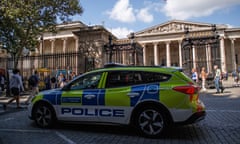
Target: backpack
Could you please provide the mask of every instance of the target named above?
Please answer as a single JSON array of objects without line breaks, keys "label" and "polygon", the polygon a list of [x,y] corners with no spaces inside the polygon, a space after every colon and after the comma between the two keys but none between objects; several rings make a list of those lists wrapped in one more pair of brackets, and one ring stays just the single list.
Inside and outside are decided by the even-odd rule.
[{"label": "backpack", "polygon": [[31,86],[35,86],[37,82],[36,83],[36,79],[34,75],[32,75],[28,80],[29,85]]},{"label": "backpack", "polygon": [[54,77],[52,77],[51,80],[52,83],[55,83],[56,82],[56,78]]}]

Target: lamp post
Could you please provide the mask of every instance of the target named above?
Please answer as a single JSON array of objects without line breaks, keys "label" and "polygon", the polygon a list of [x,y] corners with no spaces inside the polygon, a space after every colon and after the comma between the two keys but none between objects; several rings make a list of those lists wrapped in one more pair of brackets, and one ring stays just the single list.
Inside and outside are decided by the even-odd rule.
[{"label": "lamp post", "polygon": [[84,61],[85,72],[93,69],[95,64],[95,62],[94,64],[95,60],[94,58],[96,53],[94,48],[92,47],[90,43],[86,42],[85,43],[80,50],[81,54],[83,55]]},{"label": "lamp post", "polygon": [[42,69],[45,65],[44,63],[43,50],[44,46],[44,42],[43,33],[40,38],[41,44],[41,51],[40,52],[42,60],[41,59],[42,62],[41,64],[42,66],[41,65]]},{"label": "lamp post", "polygon": [[112,63],[112,57],[113,51],[112,53],[113,50],[112,37],[113,36],[109,35],[109,51],[110,49],[109,56],[109,62]]},{"label": "lamp post", "polygon": [[108,40],[108,44],[105,44],[104,47],[104,52],[107,54],[109,54],[109,57],[107,59],[108,63],[112,63],[112,61],[113,49],[115,45],[113,44],[113,40],[112,35],[109,35],[108,38],[109,42]]}]

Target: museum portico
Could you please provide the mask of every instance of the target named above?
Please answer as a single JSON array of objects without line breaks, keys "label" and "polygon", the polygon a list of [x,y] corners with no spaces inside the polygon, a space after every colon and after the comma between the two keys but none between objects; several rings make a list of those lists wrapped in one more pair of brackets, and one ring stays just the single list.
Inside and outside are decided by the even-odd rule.
[{"label": "museum portico", "polygon": [[[203,38],[207,37],[213,33],[212,28],[213,24],[201,23],[192,22],[176,20],[172,20],[162,24],[151,27],[141,31],[135,33],[136,39],[143,47],[143,61],[144,65],[153,65],[176,66],[183,67],[183,49],[182,44],[183,40],[186,36],[185,30],[187,27],[189,31],[188,36],[190,38]],[[215,51],[219,53],[218,61],[222,71],[231,71],[239,67],[240,57],[240,28],[229,28],[225,25],[216,25],[216,30],[215,34],[218,36],[219,42],[219,46]],[[214,64],[218,64],[213,62],[212,56],[213,50],[213,46],[206,43],[200,47],[202,47],[201,50],[198,44],[196,44],[191,46],[192,67],[194,67],[200,70],[199,62],[204,61],[206,62],[205,66],[207,67],[209,72],[212,72],[212,68]]]}]

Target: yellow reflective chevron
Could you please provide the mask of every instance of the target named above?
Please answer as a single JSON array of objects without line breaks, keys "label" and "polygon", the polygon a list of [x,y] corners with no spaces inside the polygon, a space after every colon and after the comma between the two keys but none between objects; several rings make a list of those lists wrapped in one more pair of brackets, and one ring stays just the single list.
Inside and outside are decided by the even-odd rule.
[{"label": "yellow reflective chevron", "polygon": [[101,77],[100,81],[98,85],[98,88],[101,89],[105,88],[105,86],[107,74],[108,73],[104,72]]},{"label": "yellow reflective chevron", "polygon": [[32,99],[32,102],[33,104],[38,101],[43,99],[43,93],[40,93]]},{"label": "yellow reflective chevron", "polygon": [[74,90],[70,91],[65,91],[62,93],[61,100],[61,105],[68,106],[81,106],[82,104],[82,98],[83,90]]}]

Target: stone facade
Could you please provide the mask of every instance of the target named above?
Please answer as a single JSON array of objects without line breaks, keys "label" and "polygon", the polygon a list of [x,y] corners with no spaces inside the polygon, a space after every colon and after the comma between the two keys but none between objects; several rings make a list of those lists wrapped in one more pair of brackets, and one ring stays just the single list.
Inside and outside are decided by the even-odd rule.
[{"label": "stone facade", "polygon": [[[100,68],[106,63],[108,58],[104,51],[104,45],[108,44],[110,35],[112,36],[115,43],[130,43],[129,39],[118,39],[110,32],[102,26],[88,26],[80,22],[71,22],[58,25],[56,33],[46,33],[41,37],[39,39],[39,44],[34,52],[31,52],[30,56],[38,56],[51,54],[78,53],[71,59],[71,63],[66,59],[62,60],[60,64],[56,64],[50,59],[45,66],[51,69],[55,69],[55,67],[65,69],[71,65],[71,70],[81,73],[90,70],[86,65],[93,60],[92,66],[95,68]],[[134,41],[142,46],[142,60],[139,61],[138,65],[153,65],[176,66],[183,67],[182,50],[182,41],[185,35],[185,28],[188,27],[190,37],[209,35],[212,31],[212,24],[204,23],[189,22],[187,21],[173,20],[143,30],[135,33]],[[225,25],[216,25],[216,30],[219,36],[219,46],[218,50],[220,53],[220,66],[223,71],[231,72],[239,67],[240,67],[240,28],[229,28]],[[193,47],[192,55],[193,59],[192,67],[195,67],[200,70],[194,61],[199,61],[202,59],[208,61],[207,65],[207,69],[210,73],[214,64],[210,62],[211,57],[210,53],[212,48],[206,45],[206,51],[201,52]],[[122,55],[113,55],[113,59],[119,59],[121,63],[130,64],[130,56],[127,52],[123,52]],[[34,62],[34,68],[42,67],[42,63],[38,61]],[[0,49],[0,56],[3,57],[7,53]]]}]

